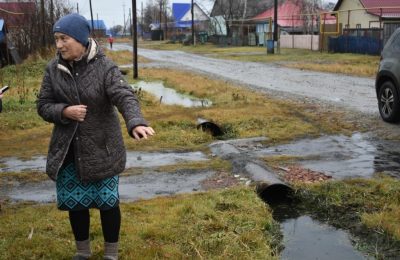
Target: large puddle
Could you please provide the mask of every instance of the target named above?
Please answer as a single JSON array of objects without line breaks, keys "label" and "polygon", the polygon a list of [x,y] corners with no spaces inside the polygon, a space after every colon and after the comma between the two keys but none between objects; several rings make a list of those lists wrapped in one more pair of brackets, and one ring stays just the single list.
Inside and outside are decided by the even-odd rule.
[{"label": "large puddle", "polygon": [[262,156],[275,155],[282,155],[297,156],[305,158],[299,162],[303,167],[316,171],[324,172],[333,177],[339,179],[347,177],[370,177],[374,174],[384,172],[395,177],[400,178],[400,141],[392,141],[378,140],[370,137],[364,134],[357,133],[350,136],[326,136],[315,139],[306,139],[293,143],[259,150],[257,154]]},{"label": "large puddle", "polygon": [[[299,157],[298,163],[304,167],[314,171],[323,172],[337,179],[342,179],[348,177],[360,177],[367,178],[371,177],[376,173],[380,173],[384,172],[394,177],[400,178],[400,141],[392,141],[380,140],[371,137],[367,134],[356,133],[351,136],[337,135],[339,136],[324,136],[314,139],[304,139],[284,145],[266,147],[258,141],[246,142],[239,143],[236,141],[232,142],[228,141],[224,142],[224,146],[217,147],[220,149],[211,148],[214,153],[235,153],[248,156],[250,158],[262,158],[272,156],[280,156],[284,155],[289,156]],[[232,152],[233,148],[237,151]]]},{"label": "large puddle", "polygon": [[174,89],[165,87],[162,82],[148,82],[140,81],[132,86],[137,90],[142,90],[150,93],[156,97],[161,103],[169,105],[180,105],[186,107],[206,107],[211,106],[212,102],[207,99],[200,99],[192,96],[179,93]]},{"label": "large puddle", "polygon": [[[154,173],[154,172],[138,175],[120,177],[119,193],[122,201],[132,201],[142,199],[147,199],[156,197],[202,190],[201,182],[212,176],[215,173],[211,171],[192,171],[188,172],[166,173]],[[55,183],[52,181],[46,181],[38,183],[30,183],[14,187],[7,188],[0,190],[0,198],[7,198],[13,201],[32,201],[40,203],[47,203],[56,201]]]},{"label": "large puddle", "polygon": [[353,247],[352,240],[348,233],[342,230],[333,227],[314,219],[307,215],[302,215],[296,210],[286,205],[282,205],[279,207],[273,208],[273,213],[274,219],[280,222],[281,230],[284,237],[284,249],[281,253],[281,258],[286,260],[293,259],[299,260],[320,259],[363,259],[367,258]]},{"label": "large puddle", "polygon": [[[164,153],[150,152],[137,152],[127,151],[127,159],[126,168],[138,167],[139,168],[156,167],[176,164],[184,162],[197,161],[203,161],[208,160],[207,156],[201,152],[187,152],[183,153],[169,152]],[[24,160],[12,157],[1,158],[0,163],[3,167],[0,169],[0,173],[11,172],[27,172],[36,171],[45,172],[46,157],[42,156],[36,156],[29,160]]]}]

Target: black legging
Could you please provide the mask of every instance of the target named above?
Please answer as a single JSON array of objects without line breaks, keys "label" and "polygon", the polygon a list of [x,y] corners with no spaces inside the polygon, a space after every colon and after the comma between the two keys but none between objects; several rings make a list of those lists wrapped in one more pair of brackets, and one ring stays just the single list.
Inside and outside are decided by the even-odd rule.
[{"label": "black legging", "polygon": [[[100,210],[101,222],[103,233],[104,238],[105,242],[112,243],[118,242],[120,228],[121,222],[121,215],[119,206],[118,206],[109,210]],[[73,233],[76,241],[83,241],[89,239],[90,215],[88,210],[82,210],[80,211],[69,211],[69,217]]]}]

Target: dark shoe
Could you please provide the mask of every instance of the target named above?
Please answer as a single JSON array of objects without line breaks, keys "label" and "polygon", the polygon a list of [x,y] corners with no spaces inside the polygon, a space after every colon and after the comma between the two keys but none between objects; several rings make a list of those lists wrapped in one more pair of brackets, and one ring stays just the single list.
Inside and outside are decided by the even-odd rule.
[{"label": "dark shoe", "polygon": [[86,257],[85,257],[81,255],[76,255],[71,259],[74,260],[87,260],[90,258]]}]

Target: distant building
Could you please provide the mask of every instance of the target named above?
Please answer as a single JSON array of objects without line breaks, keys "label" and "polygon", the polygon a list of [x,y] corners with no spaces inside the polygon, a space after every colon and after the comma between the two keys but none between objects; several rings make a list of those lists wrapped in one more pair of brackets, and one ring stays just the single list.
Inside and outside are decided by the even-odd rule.
[{"label": "distant building", "polygon": [[[191,32],[192,23],[191,4],[189,3],[172,3],[172,11],[174,20],[174,24],[173,26],[176,32]],[[193,8],[194,18],[193,18],[195,26],[197,31],[207,31],[208,29],[209,16],[202,9],[198,4],[194,3]]]},{"label": "distant building", "polygon": [[335,6],[333,10],[334,11],[338,12],[338,21],[342,29],[349,29],[382,28],[384,23],[391,24],[397,24],[396,27],[400,26],[400,1],[398,0],[339,0]]},{"label": "distant building", "polygon": [[88,19],[88,22],[92,31],[93,35],[96,37],[106,37],[107,33],[107,29],[105,24],[103,20],[93,20],[93,28],[92,25],[92,20],[90,19]]}]

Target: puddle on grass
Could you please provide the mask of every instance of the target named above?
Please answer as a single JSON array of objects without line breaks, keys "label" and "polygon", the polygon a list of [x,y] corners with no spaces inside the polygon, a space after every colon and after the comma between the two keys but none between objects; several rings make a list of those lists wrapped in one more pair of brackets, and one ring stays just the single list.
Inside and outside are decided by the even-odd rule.
[{"label": "puddle on grass", "polygon": [[283,241],[284,247],[280,259],[288,260],[292,259],[301,260],[317,259],[322,260],[327,259],[374,259],[368,258],[354,248],[352,242],[350,235],[346,232],[316,220],[307,215],[301,214],[296,208],[289,205],[281,205],[272,207],[273,211],[273,216],[276,221],[280,222],[281,231],[283,235]]},{"label": "puddle on grass", "polygon": [[[200,152],[190,152],[182,153],[168,152],[164,153],[148,152],[137,152],[127,151],[127,159],[126,168],[139,167],[143,168],[150,167],[157,167],[176,164],[183,162],[198,161],[204,161],[208,159],[204,153]],[[36,156],[28,160],[22,160],[14,157],[2,158],[0,160],[0,164],[4,167],[0,168],[0,173],[13,172],[25,172],[38,171],[45,172],[46,158],[45,156]]]},{"label": "puddle on grass", "polygon": [[[141,199],[147,199],[159,196],[163,196],[203,190],[201,183],[215,174],[213,171],[191,171],[187,172],[165,173],[151,173],[129,176],[120,176],[119,192],[121,201],[133,201]],[[56,197],[55,182],[51,181],[45,181],[38,183],[30,183],[10,188],[5,188],[0,191],[0,198],[7,198],[13,201],[31,201],[41,203],[48,203],[56,201]]]},{"label": "puddle on grass", "polygon": [[211,101],[207,99],[200,99],[192,96],[179,93],[175,90],[171,88],[166,88],[162,82],[147,82],[141,81],[136,84],[132,85],[135,89],[140,89],[147,92],[151,93],[159,99],[161,103],[169,105],[180,105],[186,107],[207,107],[212,105]]}]

